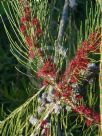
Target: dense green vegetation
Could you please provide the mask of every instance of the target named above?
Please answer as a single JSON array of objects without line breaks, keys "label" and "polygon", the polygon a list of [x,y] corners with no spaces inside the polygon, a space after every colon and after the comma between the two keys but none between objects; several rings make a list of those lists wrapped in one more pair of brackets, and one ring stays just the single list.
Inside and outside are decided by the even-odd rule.
[{"label": "dense green vegetation", "polygon": [[[30,93],[28,88],[32,88],[32,85],[29,85],[29,81],[28,77],[25,76],[18,72],[15,67],[21,68],[21,66],[14,57],[11,53],[10,50],[9,41],[4,30],[4,28],[1,19],[0,20],[0,112],[0,120],[2,120],[15,109],[25,101],[30,95],[31,97],[32,91],[33,93],[32,89],[30,89]],[[9,29],[10,29],[8,20],[5,14],[2,6],[0,4],[0,14],[2,15],[5,22]],[[11,34],[13,34],[13,32],[11,29]]]},{"label": "dense green vegetation", "polygon": [[[33,130],[37,130],[31,127],[29,121],[29,117],[36,112],[39,105],[37,101],[38,97],[34,96],[35,92],[40,93],[39,89],[35,88],[27,75],[27,71],[15,58],[19,59],[19,55],[14,57],[10,51],[10,43],[12,48],[12,50],[14,46],[10,42],[7,37],[7,33],[4,28],[3,22],[0,18],[0,121],[3,121],[0,132],[4,136],[4,134],[10,135],[12,136],[16,134],[19,136],[23,133],[25,136],[29,136]],[[85,0],[87,1],[78,0],[78,4],[77,8],[73,10],[74,9],[68,8],[68,17],[64,34],[64,37],[62,43],[63,48],[66,50],[68,49],[66,58],[61,57],[61,62],[59,62],[59,67],[61,75],[65,69],[67,64],[75,55],[76,50],[81,44],[83,40],[88,38],[89,33],[94,31],[100,24],[100,13],[99,8],[95,0]],[[39,42],[44,49],[44,51],[46,58],[49,56],[54,56],[53,50],[50,51],[46,49],[49,44],[52,48],[55,43],[57,36],[62,11],[64,2],[61,0],[53,0],[50,4],[45,0],[40,3],[35,2],[35,3],[31,0],[33,6],[32,11],[35,17],[37,15],[41,23],[44,34]],[[98,135],[99,131],[97,125],[92,125],[88,129],[83,118],[73,112],[65,112],[65,108],[66,104],[62,103],[62,109],[60,115],[56,115],[52,114],[50,117],[52,126],[51,127],[52,132],[52,136],[57,136],[59,128],[61,136],[71,136],[71,135],[75,136],[79,135],[80,136],[94,136]],[[98,72],[96,72],[95,76],[90,84],[83,84],[81,87],[81,92],[83,96],[84,100],[80,102],[85,104],[99,113],[99,89]],[[16,41],[19,46],[19,43],[14,31],[13,30],[13,25],[11,26],[9,22],[10,21],[4,11],[2,5],[0,5],[0,13],[2,16],[9,33],[12,37],[14,41]],[[94,61],[99,68],[99,62],[96,62],[97,60],[99,61],[99,54],[98,57],[94,56],[90,55]],[[12,14],[16,23],[17,23],[17,18],[20,13],[18,13],[16,17],[15,14],[16,12]],[[21,42],[23,41],[20,34],[16,31],[20,38]],[[33,68],[38,69],[33,64],[32,65]],[[43,113],[41,118],[47,113]],[[7,134],[6,131],[7,127],[8,129]],[[11,9],[13,11],[13,5]],[[55,6],[55,9],[51,9]],[[44,90],[47,91],[47,89]],[[16,55],[16,50],[15,53]],[[63,64],[62,62],[63,59]],[[10,6],[12,6],[8,4]]]}]

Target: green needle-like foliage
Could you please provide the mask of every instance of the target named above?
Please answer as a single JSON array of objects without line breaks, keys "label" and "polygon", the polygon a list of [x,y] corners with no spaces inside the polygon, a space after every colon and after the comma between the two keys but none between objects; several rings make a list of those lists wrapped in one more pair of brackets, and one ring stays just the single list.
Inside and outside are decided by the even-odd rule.
[{"label": "green needle-like foliage", "polygon": [[[72,59],[75,54],[76,50],[81,44],[83,40],[88,38],[89,34],[95,30],[100,27],[100,14],[101,14],[99,5],[97,2],[94,6],[93,3],[88,0],[85,2],[78,0],[78,4],[84,7],[85,16],[83,20],[80,17],[79,19],[75,18],[78,13],[69,8],[68,11],[69,12],[66,27],[63,38],[61,47],[62,46],[64,50],[68,50],[66,54],[66,59],[61,53],[60,60],[58,65],[59,71],[63,72],[63,69],[65,69],[67,63]],[[35,94],[30,98],[23,104],[15,110],[6,118],[0,122],[0,132],[1,136],[23,136],[21,135],[29,136],[33,133],[36,134],[36,133],[40,136],[41,134],[39,127],[42,120],[53,111],[54,104],[48,106],[44,112],[40,115],[39,122],[35,126],[31,126],[29,122],[29,118],[36,113],[39,104],[37,100],[41,92],[45,91],[47,92],[49,88],[44,88],[40,89],[34,88]],[[43,0],[39,2],[34,0],[30,0],[31,9],[32,9],[31,13],[32,19],[35,15],[39,18],[43,31],[43,35],[41,39],[37,42],[40,44],[44,51],[46,58],[51,55],[53,59],[55,54],[54,54],[57,37],[63,6],[63,2],[60,0],[55,0],[49,5],[47,0]],[[30,75],[24,74],[28,76],[35,75],[39,67],[38,65],[39,61],[39,56],[36,56],[36,59],[33,61],[29,60],[28,55],[29,50],[24,40],[24,37],[20,31],[20,24],[19,20],[22,15],[18,1],[19,0],[9,1],[7,2],[2,0],[0,3],[3,7],[5,11],[7,17],[9,21],[10,26],[13,32],[13,35],[10,32],[3,20],[3,18],[1,17],[6,33],[10,43],[10,48],[12,53],[21,64],[29,70],[31,71]],[[87,134],[90,136],[96,136],[99,132],[97,125],[94,124],[88,128],[85,125],[84,118],[79,116],[79,115],[72,111],[65,112],[65,103],[62,102],[62,109],[60,115],[52,114],[50,118],[51,126],[51,136],[57,136],[59,132],[59,127],[61,131],[60,133],[65,136],[72,135],[86,136]],[[92,92],[96,90],[96,85],[95,81],[87,87],[87,101],[80,101],[81,104],[85,104],[90,107],[95,108],[98,101],[98,97]],[[20,69],[19,72],[23,73]],[[48,49],[51,48],[51,51]],[[15,38],[13,36],[14,34]]]}]

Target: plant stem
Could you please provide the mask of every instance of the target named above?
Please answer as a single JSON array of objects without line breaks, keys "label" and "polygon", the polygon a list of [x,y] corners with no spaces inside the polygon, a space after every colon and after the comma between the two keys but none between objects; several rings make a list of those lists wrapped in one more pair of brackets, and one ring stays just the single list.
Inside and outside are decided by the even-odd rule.
[{"label": "plant stem", "polygon": [[66,21],[67,23],[68,11],[68,0],[65,0],[64,6],[63,9],[62,16],[60,22],[58,35],[55,45],[55,60],[54,58],[55,64],[57,62],[59,54],[59,49],[61,45],[63,39],[65,27]]}]

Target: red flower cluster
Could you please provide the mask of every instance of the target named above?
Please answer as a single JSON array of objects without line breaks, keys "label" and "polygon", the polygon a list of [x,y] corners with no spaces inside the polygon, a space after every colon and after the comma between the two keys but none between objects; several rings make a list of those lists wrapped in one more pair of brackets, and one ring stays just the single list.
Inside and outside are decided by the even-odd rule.
[{"label": "red flower cluster", "polygon": [[30,21],[31,17],[30,13],[31,15],[30,6],[29,0],[19,0],[19,3],[23,11],[24,15],[25,16],[21,18],[21,23],[23,20],[23,23],[29,21]]},{"label": "red flower cluster", "polygon": [[41,36],[42,34],[42,30],[40,26],[40,23],[37,17],[35,17],[32,21],[32,26],[33,24],[36,28],[36,29],[35,33],[37,37]]},{"label": "red flower cluster", "polygon": [[20,31],[24,34],[26,30],[26,26],[23,24],[21,24],[20,27]]},{"label": "red flower cluster", "polygon": [[21,17],[20,20],[21,23],[26,23],[27,22],[27,18],[25,17]]},{"label": "red flower cluster", "polygon": [[34,54],[33,47],[33,43],[30,37],[29,36],[25,36],[25,40],[27,45],[28,45],[29,49],[29,58],[34,59],[35,55]]},{"label": "red flower cluster", "polygon": [[100,121],[100,115],[98,113],[94,112],[93,113],[93,118],[96,123],[99,123]]},{"label": "red flower cluster", "polygon": [[81,74],[79,74],[81,70],[85,70],[89,62],[89,61],[85,56],[81,56],[83,55],[79,53],[80,52],[82,51],[80,49],[79,51],[79,52],[78,51],[76,57],[70,62],[67,69],[66,70],[64,75],[70,78],[70,82],[72,83],[76,83],[79,78],[79,75]]},{"label": "red flower cluster", "polygon": [[30,8],[31,7],[25,7],[24,10],[26,20],[29,21],[31,20],[31,16],[30,13],[31,15]]},{"label": "red flower cluster", "polygon": [[35,55],[33,51],[33,49],[32,49],[30,50],[29,51],[29,58],[34,59]]},{"label": "red flower cluster", "polygon": [[39,77],[44,76],[48,76],[55,77],[56,75],[56,66],[55,65],[50,58],[46,60],[43,67],[37,72],[37,76]]},{"label": "red flower cluster", "polygon": [[77,107],[77,111],[81,112],[88,116],[91,116],[93,111],[89,108],[88,108],[83,105],[81,105]]},{"label": "red flower cluster", "polygon": [[87,127],[90,127],[93,122],[97,123],[98,125],[100,122],[100,115],[98,113],[94,112],[93,113],[92,115],[93,121],[91,121],[87,119],[85,121],[85,125],[86,123]]},{"label": "red flower cluster", "polygon": [[59,81],[58,86],[61,90],[62,92],[61,96],[65,98],[65,99],[69,97],[70,97],[71,94],[73,89],[71,86],[67,85],[68,84],[64,82],[60,82]]},{"label": "red flower cluster", "polygon": [[42,29],[39,27],[37,27],[37,29],[35,33],[37,37],[40,37],[42,34]]},{"label": "red flower cluster", "polygon": [[[20,19],[21,25],[20,24],[20,29],[23,34],[26,32],[27,33],[26,29],[27,31],[27,27],[26,26],[28,25],[25,25],[29,23],[29,27],[31,27],[31,24],[33,28],[35,25],[35,27],[34,31],[35,30],[34,32],[37,37],[40,37],[42,34],[42,30],[40,26],[39,20],[35,17],[34,19],[30,21],[31,20],[27,20],[26,16],[22,16]],[[29,28],[28,27],[28,29],[29,29]]]},{"label": "red flower cluster", "polygon": [[94,112],[93,111],[92,109],[88,108],[83,105],[78,106],[75,110],[77,112],[81,112],[81,114],[83,114],[87,116],[92,118],[94,120],[92,121],[91,121],[87,119],[86,120],[85,122],[87,126],[89,126],[94,122],[98,124],[100,121],[100,115],[98,113]]},{"label": "red flower cluster", "polygon": [[92,110],[91,109],[86,107],[84,110],[84,114],[90,116],[92,114]]},{"label": "red flower cluster", "polygon": [[32,21],[32,24],[38,27],[40,26],[40,24],[38,18],[34,18]]},{"label": "red flower cluster", "polygon": [[81,70],[85,70],[86,69],[89,62],[88,55],[90,52],[94,52],[98,50],[99,49],[100,39],[100,31],[98,30],[94,33],[90,34],[88,39],[86,42],[86,40],[82,43],[82,47],[79,48],[76,53],[75,57],[68,65],[64,75],[69,78],[71,83],[73,83],[77,82],[77,79],[79,79],[79,75]]},{"label": "red flower cluster", "polygon": [[56,90],[54,90],[54,95],[58,98],[62,97],[61,96],[61,93]]},{"label": "red flower cluster", "polygon": [[91,121],[87,119],[85,121],[86,126],[89,127],[92,125],[92,121]]},{"label": "red flower cluster", "polygon": [[77,112],[82,112],[83,113],[85,109],[85,106],[83,105],[78,106],[76,109],[73,110]]},{"label": "red flower cluster", "polygon": [[[35,18],[31,20],[31,14],[29,0],[23,1],[24,0],[19,0],[19,2],[23,8],[24,14],[25,15],[20,18],[21,25],[20,26],[20,31],[21,31],[25,38],[26,44],[28,45],[29,49],[29,56],[28,54],[29,58],[34,59],[34,53],[33,49],[34,43],[32,42],[36,41],[36,37],[38,39],[41,35],[42,34],[42,30],[40,26],[40,23],[37,17],[35,17]],[[32,26],[34,30],[34,34],[29,34],[27,33],[31,31],[31,28]]]},{"label": "red flower cluster", "polygon": [[49,127],[51,127],[47,125],[50,123],[46,120],[44,120],[41,122],[41,126],[40,126],[43,132],[43,135],[45,136],[49,136]]},{"label": "red flower cluster", "polygon": [[[55,78],[56,76],[56,66],[53,62],[52,59],[48,58],[45,62],[42,68],[38,70],[37,75],[39,77],[48,77],[49,76]],[[43,81],[43,85],[48,85],[48,83],[47,79],[44,79]]]},{"label": "red flower cluster", "polygon": [[43,120],[41,123],[40,127],[43,128],[44,128],[44,126],[49,122],[47,120]]},{"label": "red flower cluster", "polygon": [[31,38],[29,36],[25,36],[26,43],[29,47],[30,50],[33,46],[33,44]]},{"label": "red flower cluster", "polygon": [[79,100],[83,98],[81,95],[76,95],[75,99],[76,97],[76,100]]}]

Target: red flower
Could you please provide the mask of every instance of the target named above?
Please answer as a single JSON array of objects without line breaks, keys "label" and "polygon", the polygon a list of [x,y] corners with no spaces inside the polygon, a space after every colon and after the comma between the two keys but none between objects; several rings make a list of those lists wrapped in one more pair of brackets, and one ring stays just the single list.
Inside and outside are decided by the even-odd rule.
[{"label": "red flower", "polygon": [[54,63],[53,63],[51,59],[47,59],[49,60],[46,60],[44,65],[37,73],[38,77],[44,76],[48,76],[55,77],[56,73],[56,67]]},{"label": "red flower", "polygon": [[78,100],[82,99],[82,96],[80,95],[76,95],[76,99]]},{"label": "red flower", "polygon": [[24,10],[25,13],[30,13],[30,8],[29,7],[25,7]]},{"label": "red flower", "polygon": [[28,14],[26,14],[26,18],[28,22],[31,21],[31,16]]},{"label": "red flower", "polygon": [[98,51],[99,53],[99,47],[98,49],[99,42],[97,46],[97,44],[93,45],[90,45],[90,52],[97,52]]},{"label": "red flower", "polygon": [[78,69],[86,69],[89,62],[90,61],[86,58],[79,58],[77,64],[78,62]]},{"label": "red flower", "polygon": [[95,40],[95,36],[96,38],[95,33],[91,33],[89,36],[89,40],[92,44]]},{"label": "red flower", "polygon": [[72,90],[72,87],[70,86],[66,86],[65,90],[67,91],[65,92],[70,92],[71,94]]},{"label": "red flower", "polygon": [[71,67],[72,69],[76,67],[77,63],[76,59],[74,59],[70,62],[69,67]]},{"label": "red flower", "polygon": [[75,77],[74,74],[70,77],[70,83],[76,83],[77,81],[76,75]]},{"label": "red flower", "polygon": [[85,106],[84,105],[80,105],[77,109],[79,111],[83,113],[85,109]]},{"label": "red flower", "polygon": [[84,109],[84,114],[88,115],[89,117],[91,115],[92,111],[91,109],[87,108]]},{"label": "red flower", "polygon": [[100,121],[100,115],[97,113],[93,113],[93,118],[96,123],[99,123]]},{"label": "red flower", "polygon": [[28,43],[29,48],[32,48],[33,44],[31,38],[28,36],[25,37],[25,38],[27,45]]},{"label": "red flower", "polygon": [[26,30],[26,27],[23,23],[20,27],[20,30],[23,34]]},{"label": "red flower", "polygon": [[89,46],[88,40],[87,42],[86,40],[82,43],[82,47],[81,47],[83,51],[85,51],[87,53],[90,51]]},{"label": "red flower", "polygon": [[30,8],[28,7],[27,6],[24,10],[25,14],[25,16],[29,22],[30,19],[30,15],[31,17],[30,12]]},{"label": "red flower", "polygon": [[29,53],[29,57],[32,59],[34,59],[35,55],[32,49],[31,51],[30,49]]},{"label": "red flower", "polygon": [[32,21],[32,24],[36,26],[39,26],[40,24],[38,18],[34,18]]},{"label": "red flower", "polygon": [[24,17],[21,17],[20,19],[21,23],[26,23],[27,21],[28,20]]},{"label": "red flower", "polygon": [[67,93],[62,93],[62,96],[66,98],[68,98],[70,95],[70,93],[69,93],[65,92]]},{"label": "red flower", "polygon": [[90,34],[89,37],[89,41],[92,45],[100,36],[100,29],[97,29],[97,31]]},{"label": "red flower", "polygon": [[59,93],[56,89],[54,92],[54,95],[59,98],[60,97],[61,97],[60,91]]},{"label": "red flower", "polygon": [[90,51],[95,52],[99,52],[99,46],[101,42],[100,31],[100,29],[99,29],[95,32],[90,34],[89,37],[89,42],[90,46],[89,44]]},{"label": "red flower", "polygon": [[69,95],[72,91],[73,88],[70,86],[66,84],[68,83],[63,82],[59,82],[57,85],[63,92],[64,95]]},{"label": "red flower", "polygon": [[50,129],[49,128],[45,128],[45,136],[50,136]]},{"label": "red flower", "polygon": [[39,28],[37,28],[36,32],[36,36],[39,37],[42,35],[42,30],[39,26]]},{"label": "red flower", "polygon": [[41,123],[41,126],[39,127],[44,128],[44,126],[49,122],[47,120],[43,120]]},{"label": "red flower", "polygon": [[42,86],[48,86],[49,84],[50,83],[46,80],[44,80],[42,84]]},{"label": "red flower", "polygon": [[[76,56],[80,58],[83,58],[87,56],[87,52],[84,50],[88,50],[86,49],[79,48],[76,53]],[[84,46],[84,48],[85,48],[85,47]]]},{"label": "red flower", "polygon": [[57,84],[60,89],[63,89],[64,83],[63,85],[62,81],[61,81]]},{"label": "red flower", "polygon": [[92,121],[91,121],[87,119],[86,118],[85,125],[86,123],[87,127],[90,127],[92,123]]}]

